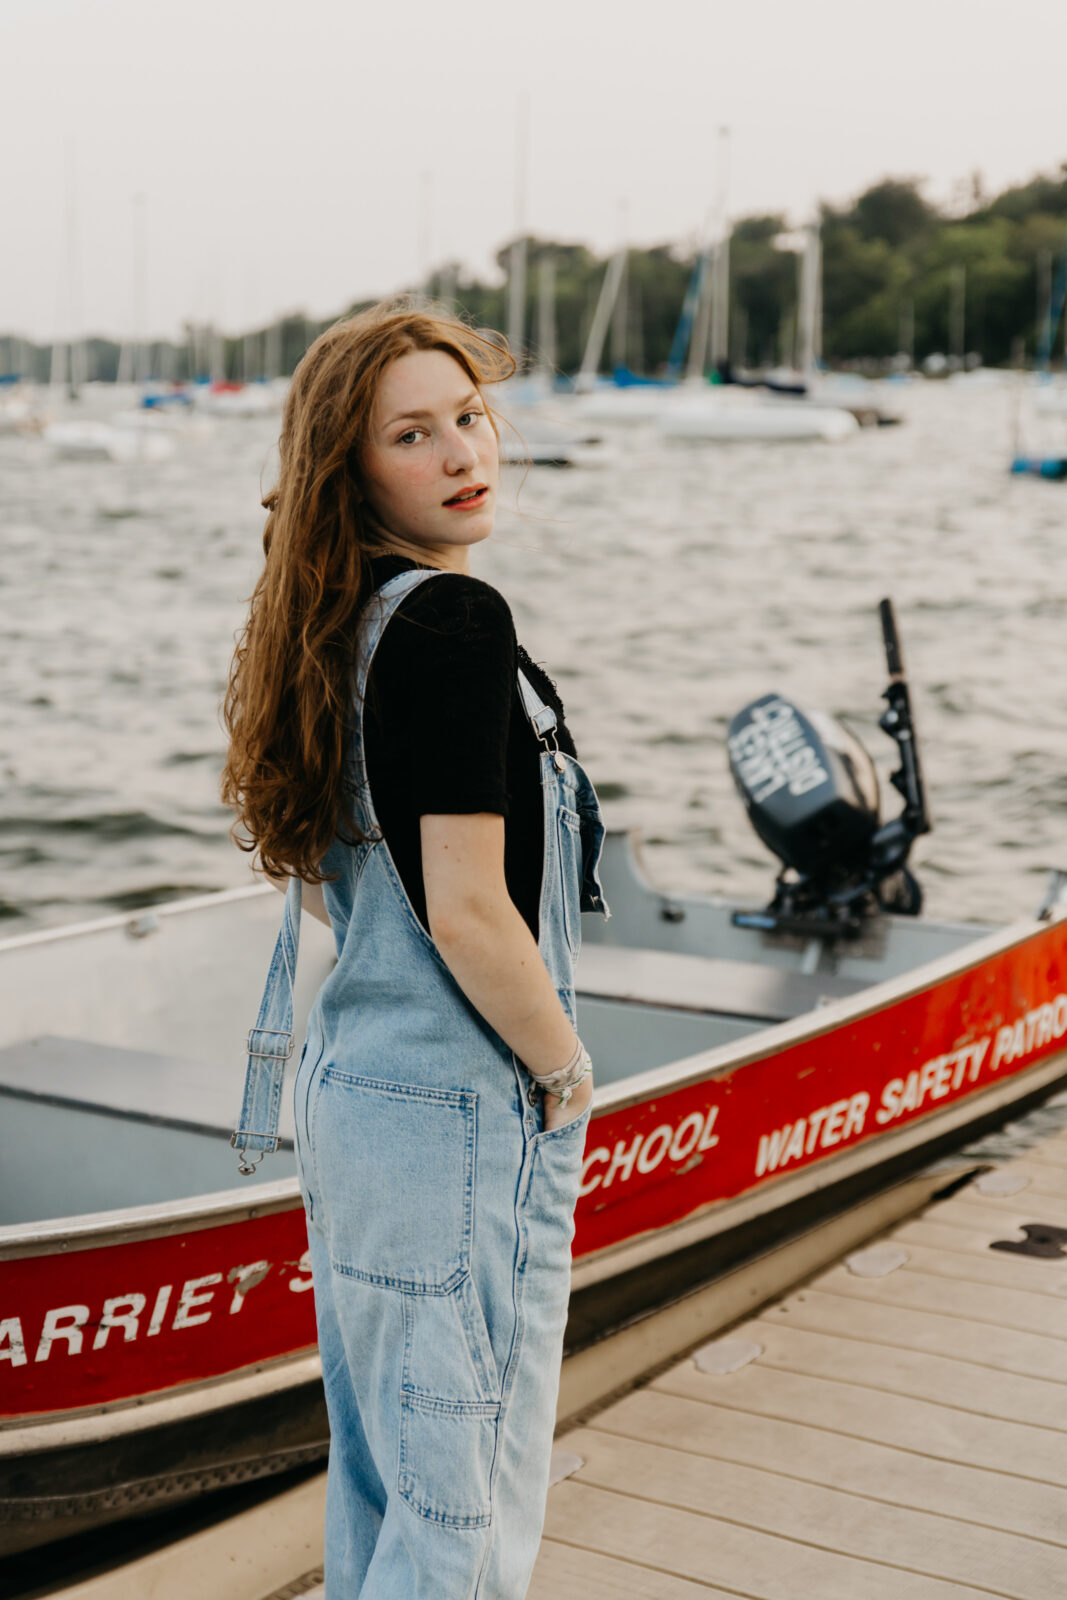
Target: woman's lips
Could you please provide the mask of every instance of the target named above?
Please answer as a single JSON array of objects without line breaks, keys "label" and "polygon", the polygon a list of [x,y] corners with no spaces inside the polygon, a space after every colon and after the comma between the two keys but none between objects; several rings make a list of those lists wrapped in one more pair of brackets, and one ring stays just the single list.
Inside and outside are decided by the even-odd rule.
[{"label": "woman's lips", "polygon": [[472,486],[459,493],[443,503],[446,509],[464,510],[475,509],[485,504],[489,491],[486,484]]}]

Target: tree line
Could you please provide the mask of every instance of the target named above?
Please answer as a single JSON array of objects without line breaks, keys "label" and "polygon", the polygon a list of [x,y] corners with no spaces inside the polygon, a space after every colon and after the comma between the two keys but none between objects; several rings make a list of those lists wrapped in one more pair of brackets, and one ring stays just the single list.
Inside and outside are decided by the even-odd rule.
[{"label": "tree line", "polygon": [[[819,214],[822,254],[823,357],[829,365],[881,366],[902,355],[917,364],[935,353],[977,354],[989,366],[1037,359],[1050,301],[1060,298],[1067,269],[1067,166],[1055,176],[1040,177],[989,199],[975,180],[968,209],[949,213],[926,200],[916,179],[886,179],[870,187],[846,206],[821,205]],[[783,214],[748,216],[735,223],[730,240],[730,358],[736,366],[765,368],[794,361],[797,332],[799,255]],[[695,250],[666,246],[630,251],[615,350],[634,371],[656,374],[666,367],[687,284],[694,268]],[[535,339],[538,267],[547,253],[554,261],[558,363],[565,373],[577,370],[606,265],[582,246],[532,238],[528,241],[527,326]],[[455,292],[459,307],[484,326],[506,327],[508,288],[459,277]],[[507,246],[496,258],[503,273],[509,256]],[[612,366],[610,341],[601,366]]]},{"label": "tree line", "polygon": [[[1041,355],[1049,305],[1061,301],[1067,272],[1067,162],[1058,171],[987,197],[975,178],[966,205],[942,208],[924,198],[922,182],[909,178],[884,178],[844,206],[821,205],[823,356],[829,366],[882,367],[896,359],[917,364],[935,353],[978,356],[989,366],[1034,361]],[[784,214],[746,216],[734,224],[730,240],[729,356],[736,367],[762,368],[792,363],[796,347],[799,257]],[[624,283],[600,368],[620,365],[653,377],[666,369],[698,248],[668,243],[628,251]],[[608,263],[581,244],[529,236],[527,244],[525,343],[529,360],[537,357],[538,296],[542,267],[551,258],[556,367],[565,374],[578,370]],[[272,326],[215,341],[215,376],[243,378],[290,373],[312,338],[327,325],[293,312]],[[480,327],[507,328],[509,242],[498,252],[499,281],[486,283],[454,263],[441,268],[420,291],[450,304]],[[153,343],[141,368],[156,377],[187,378],[202,364],[192,327],[184,344]],[[48,379],[50,350],[10,337],[0,340],[0,361],[30,377]],[[119,367],[119,345],[110,339],[86,340],[82,367],[88,376],[113,380]]]}]

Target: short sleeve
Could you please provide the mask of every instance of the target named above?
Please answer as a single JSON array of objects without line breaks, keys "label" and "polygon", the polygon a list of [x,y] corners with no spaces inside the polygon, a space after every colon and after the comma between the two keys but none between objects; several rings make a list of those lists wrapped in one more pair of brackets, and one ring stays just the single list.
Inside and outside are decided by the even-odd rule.
[{"label": "short sleeve", "polygon": [[507,602],[492,586],[464,574],[442,573],[420,583],[397,609],[383,633],[372,664],[368,690],[393,778],[404,790],[404,808],[417,815],[487,812],[508,816],[507,762],[509,729],[517,667],[517,646],[513,620]]}]

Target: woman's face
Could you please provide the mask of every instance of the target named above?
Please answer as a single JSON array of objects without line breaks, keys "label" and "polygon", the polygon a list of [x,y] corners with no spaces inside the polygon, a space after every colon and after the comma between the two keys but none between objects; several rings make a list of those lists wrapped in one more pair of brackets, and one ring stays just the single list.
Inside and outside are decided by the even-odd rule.
[{"label": "woman's face", "polygon": [[392,544],[418,557],[433,556],[446,565],[466,570],[468,547],[488,537],[492,530],[499,479],[498,442],[479,392],[459,363],[443,350],[409,351],[389,365],[379,383],[368,442],[362,456],[365,493]]}]

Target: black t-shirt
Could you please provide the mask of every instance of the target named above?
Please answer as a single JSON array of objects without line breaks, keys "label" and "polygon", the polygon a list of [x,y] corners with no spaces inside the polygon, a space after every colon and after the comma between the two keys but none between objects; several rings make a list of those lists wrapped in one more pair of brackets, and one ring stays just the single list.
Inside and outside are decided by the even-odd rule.
[{"label": "black t-shirt", "polygon": [[[521,701],[516,672],[520,666],[541,698],[556,711],[559,749],[576,754],[555,685],[518,644],[510,608],[491,585],[468,575],[447,572],[423,581],[401,602],[381,636],[370,669],[364,713],[364,746],[372,800],[385,840],[411,903],[424,927],[428,925],[422,868],[419,820],[422,815],[491,812],[505,817],[505,878],[511,897],[537,939],[543,851],[543,821],[538,742]],[[370,562],[373,589],[418,563],[401,556],[381,556]]]}]

